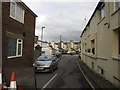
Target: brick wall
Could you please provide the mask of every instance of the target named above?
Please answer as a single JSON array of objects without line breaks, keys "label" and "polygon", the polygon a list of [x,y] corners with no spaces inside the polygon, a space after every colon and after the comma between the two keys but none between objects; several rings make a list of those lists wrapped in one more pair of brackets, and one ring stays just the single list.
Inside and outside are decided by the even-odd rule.
[{"label": "brick wall", "polygon": [[[33,52],[34,48],[34,44],[35,28],[35,19],[36,17],[32,14],[31,13],[31,12],[24,8],[25,10],[24,20],[25,20],[24,24],[23,24],[16,20],[10,17],[10,3],[8,2],[3,2],[2,9],[2,27],[3,25],[2,30],[3,31],[2,34],[3,34],[2,37],[3,41],[2,42],[3,47],[2,49],[3,59],[3,63],[4,67],[6,65],[13,65],[11,66],[15,65],[19,66],[23,65],[21,66],[28,65],[32,65],[33,61],[33,57],[34,53]],[[6,35],[6,31],[9,32],[13,33],[17,35],[22,35],[24,37],[23,42],[23,56],[21,57],[14,58],[8,59],[7,56],[7,48],[8,37]]]}]

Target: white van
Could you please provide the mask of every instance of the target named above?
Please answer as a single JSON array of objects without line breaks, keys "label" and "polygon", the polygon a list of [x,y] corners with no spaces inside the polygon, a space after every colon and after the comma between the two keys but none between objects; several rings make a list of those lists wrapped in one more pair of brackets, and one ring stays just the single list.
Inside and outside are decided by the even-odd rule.
[{"label": "white van", "polygon": [[42,48],[42,55],[52,55],[52,50],[49,48]]}]

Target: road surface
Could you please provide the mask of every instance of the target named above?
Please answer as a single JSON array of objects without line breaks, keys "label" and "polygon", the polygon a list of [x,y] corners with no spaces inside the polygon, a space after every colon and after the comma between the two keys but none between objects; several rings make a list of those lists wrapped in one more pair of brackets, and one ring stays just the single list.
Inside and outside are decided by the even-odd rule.
[{"label": "road surface", "polygon": [[76,55],[62,55],[64,56],[60,57],[59,62],[58,69],[57,69],[52,73],[36,73],[36,85],[38,89],[45,88],[87,88],[92,89],[91,85],[90,84],[86,79],[86,77],[85,77],[80,69],[80,67],[78,63],[77,64],[78,56]]}]

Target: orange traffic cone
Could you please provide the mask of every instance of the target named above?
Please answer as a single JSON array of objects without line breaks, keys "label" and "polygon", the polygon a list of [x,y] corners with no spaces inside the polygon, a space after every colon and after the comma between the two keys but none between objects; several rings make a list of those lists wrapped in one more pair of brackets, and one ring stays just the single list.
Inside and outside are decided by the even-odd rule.
[{"label": "orange traffic cone", "polygon": [[14,90],[17,88],[16,83],[15,74],[16,73],[12,72],[10,85],[10,88],[14,88]]},{"label": "orange traffic cone", "polygon": [[0,90],[2,90],[2,73],[0,71]]}]

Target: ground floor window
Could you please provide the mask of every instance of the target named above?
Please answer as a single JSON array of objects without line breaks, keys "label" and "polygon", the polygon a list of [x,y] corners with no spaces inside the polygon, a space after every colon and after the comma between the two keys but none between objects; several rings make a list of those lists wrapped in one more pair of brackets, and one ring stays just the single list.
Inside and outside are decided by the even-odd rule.
[{"label": "ground floor window", "polygon": [[8,53],[8,58],[16,57],[17,56],[22,56],[22,52],[23,40],[22,39],[8,38],[8,51],[7,55]]},{"label": "ground floor window", "polygon": [[104,71],[103,68],[102,68],[98,66],[98,73],[102,75],[104,75]]}]

